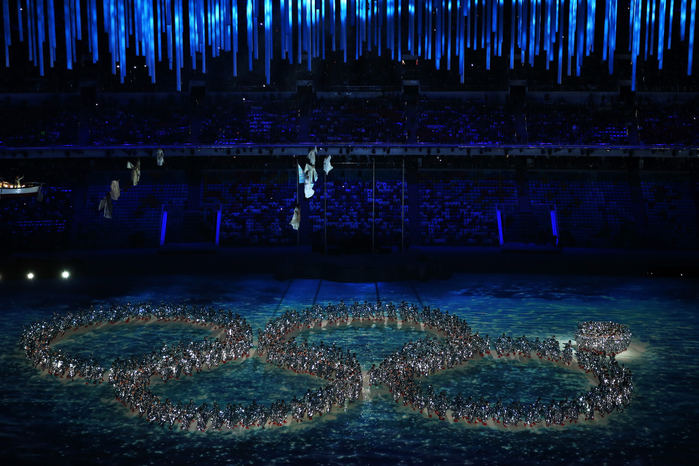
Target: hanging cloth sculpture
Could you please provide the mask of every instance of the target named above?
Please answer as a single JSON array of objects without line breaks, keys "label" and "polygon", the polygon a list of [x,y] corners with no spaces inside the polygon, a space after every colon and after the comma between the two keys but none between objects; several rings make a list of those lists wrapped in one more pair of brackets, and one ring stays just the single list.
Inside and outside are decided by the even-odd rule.
[{"label": "hanging cloth sculpture", "polygon": [[131,174],[131,178],[133,186],[137,186],[140,180],[140,157],[135,165],[130,163],[131,162],[127,162],[127,168],[132,170]]},{"label": "hanging cloth sculpture", "polygon": [[313,190],[314,182],[317,181],[318,176],[316,170],[311,164],[307,164],[304,171],[305,181],[304,194],[307,199],[313,196],[315,191]]},{"label": "hanging cloth sculpture", "polygon": [[327,155],[324,161],[323,169],[324,169],[326,176],[333,168],[331,164],[331,155]]},{"label": "hanging cloth sculpture", "polygon": [[315,166],[316,158],[317,153],[318,151],[317,147],[313,147],[315,148],[310,151],[309,152],[307,157],[311,165]]},{"label": "hanging cloth sculpture", "polygon": [[300,211],[300,207],[297,205],[294,210],[292,219],[290,222],[290,224],[294,230],[299,230],[301,216]]},{"label": "hanging cloth sculpture", "polygon": [[110,192],[110,196],[112,200],[118,200],[120,196],[120,187],[119,180],[113,180],[111,183]]},{"label": "hanging cloth sculpture", "polygon": [[98,211],[103,210],[104,212],[104,218],[108,218],[111,219],[112,217],[112,206],[113,208],[112,199],[110,193],[107,193],[107,195],[100,202],[98,209]]}]

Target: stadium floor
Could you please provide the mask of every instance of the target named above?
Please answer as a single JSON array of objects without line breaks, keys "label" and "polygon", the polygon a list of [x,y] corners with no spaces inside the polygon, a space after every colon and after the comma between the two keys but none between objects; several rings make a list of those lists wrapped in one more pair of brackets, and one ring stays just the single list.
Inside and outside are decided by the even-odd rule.
[{"label": "stadium floor", "polygon": [[[44,462],[55,464],[186,464],[210,462],[242,464],[426,464],[578,464],[695,464],[699,451],[696,446],[699,398],[696,391],[699,294],[695,280],[574,274],[458,273],[442,280],[359,283],[340,283],[317,279],[275,279],[271,273],[223,274],[165,274],[172,257],[160,263],[145,253],[125,255],[118,252],[94,256],[94,266],[103,268],[102,276],[85,276],[1,281],[0,384],[1,421],[0,454],[14,464]],[[84,306],[132,302],[169,302],[212,306],[237,311],[257,330],[284,310],[340,301],[407,301],[441,308],[466,319],[473,330],[484,334],[571,339],[577,323],[587,320],[613,320],[628,326],[633,333],[632,347],[618,359],[633,371],[635,390],[627,410],[596,420],[559,428],[509,429],[448,423],[416,413],[381,394],[319,419],[286,428],[212,432],[183,432],[149,424],[115,401],[112,388],[106,383],[95,386],[49,376],[28,364],[17,344],[23,326]],[[446,371],[427,378],[438,390],[521,401],[575,396],[589,384],[584,374],[537,361],[526,363],[491,359],[466,364],[464,369]],[[316,382],[311,377],[278,370],[258,359],[217,368],[173,383],[154,383],[152,389],[163,398],[224,403],[266,402],[301,395]],[[127,324],[82,333],[55,345],[66,353],[92,354],[106,367],[117,357],[147,353],[163,344],[205,337],[205,329],[180,326]],[[419,331],[379,324],[369,327],[308,332],[308,341],[334,343],[355,352],[364,370],[410,339],[425,336]],[[239,266],[265,254],[241,255],[229,250],[221,256]],[[471,256],[473,266],[511,257],[483,252],[483,257]],[[199,257],[176,254],[174,258],[189,266]],[[525,265],[543,255],[514,255]]]}]

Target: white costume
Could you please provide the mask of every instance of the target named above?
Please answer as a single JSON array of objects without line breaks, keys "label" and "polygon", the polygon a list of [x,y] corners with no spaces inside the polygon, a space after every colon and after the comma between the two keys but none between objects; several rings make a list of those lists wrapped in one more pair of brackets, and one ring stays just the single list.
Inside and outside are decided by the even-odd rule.
[{"label": "white costume", "polygon": [[327,155],[327,156],[324,161],[324,165],[323,168],[326,174],[327,175],[333,168],[330,162],[331,160],[331,155]]},{"label": "white costume", "polygon": [[118,200],[120,196],[120,185],[118,180],[113,180],[111,183],[110,191],[110,195],[112,200]]},{"label": "white costume", "polygon": [[105,196],[102,200],[101,200],[99,205],[98,210],[103,210],[104,212],[104,217],[107,218],[112,218],[112,200],[110,195]]},{"label": "white costume", "polygon": [[304,187],[304,195],[306,199],[311,198],[314,194],[315,192],[313,188],[313,184],[307,182]]},{"label": "white costume", "polygon": [[156,158],[157,164],[158,166],[162,166],[164,163],[164,153],[162,149],[160,148],[159,147],[156,153]]},{"label": "white costume", "polygon": [[309,152],[308,156],[307,156],[311,165],[315,166],[317,151],[318,153],[317,147],[315,147]]},{"label": "white costume", "polygon": [[298,230],[300,225],[300,209],[297,205],[297,207],[295,207],[292,219],[290,222],[290,224],[294,230]]},{"label": "white costume", "polygon": [[304,193],[306,198],[311,198],[314,194],[313,186],[318,177],[317,173],[315,169],[311,164],[307,164],[304,171],[305,178],[305,182]]},{"label": "white costume", "polygon": [[133,186],[137,186],[139,181],[140,181],[140,159],[138,159],[136,165],[134,165],[129,162],[127,162],[127,168],[132,170],[131,177]]}]

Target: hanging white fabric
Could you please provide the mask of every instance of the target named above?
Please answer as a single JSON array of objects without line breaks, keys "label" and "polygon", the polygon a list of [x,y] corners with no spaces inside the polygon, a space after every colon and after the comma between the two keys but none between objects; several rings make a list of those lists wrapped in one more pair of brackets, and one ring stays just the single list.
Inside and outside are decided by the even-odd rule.
[{"label": "hanging white fabric", "polygon": [[318,177],[317,173],[315,169],[311,164],[307,164],[304,170],[305,179],[305,183],[304,192],[306,198],[309,198],[313,196],[314,192],[313,188],[314,184]]},{"label": "hanging white fabric", "polygon": [[111,197],[108,193],[100,202],[98,209],[98,211],[104,211],[104,218],[108,218],[111,219],[112,217],[112,201]]},{"label": "hanging white fabric", "polygon": [[127,162],[127,168],[132,170],[131,171],[131,177],[133,186],[137,186],[140,180],[140,159],[138,159],[136,164],[135,165],[129,162]]},{"label": "hanging white fabric", "polygon": [[311,165],[315,166],[316,160],[316,156],[318,151],[317,147],[313,147],[315,148],[313,149],[309,152],[307,157]]},{"label": "hanging white fabric", "polygon": [[327,155],[325,158],[323,168],[325,172],[326,176],[333,168],[331,164],[331,155]]},{"label": "hanging white fabric", "polygon": [[118,200],[120,196],[120,185],[118,180],[114,180],[111,182],[110,191],[110,196],[112,200]]},{"label": "hanging white fabric", "polygon": [[294,230],[299,230],[300,222],[300,209],[297,205],[297,207],[295,207],[292,219],[290,222],[290,224]]}]

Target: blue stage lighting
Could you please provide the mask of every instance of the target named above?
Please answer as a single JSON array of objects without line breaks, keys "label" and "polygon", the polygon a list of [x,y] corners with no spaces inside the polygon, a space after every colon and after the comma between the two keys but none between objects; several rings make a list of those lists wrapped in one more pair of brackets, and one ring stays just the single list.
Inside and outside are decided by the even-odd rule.
[{"label": "blue stage lighting", "polygon": [[[191,69],[197,69],[197,60],[201,59],[201,71],[207,72],[207,57],[216,58],[224,51],[232,51],[236,77],[240,35],[247,38],[248,68],[252,71],[254,61],[260,59],[264,62],[266,84],[271,84],[271,60],[278,58],[294,63],[302,63],[304,52],[310,71],[312,58],[325,58],[326,36],[330,36],[329,50],[335,51],[338,32],[345,63],[349,52],[348,37],[354,37],[355,60],[375,50],[378,56],[389,49],[393,60],[401,60],[404,46],[408,52],[441,67],[443,59],[450,70],[452,57],[458,57],[462,83],[466,72],[465,53],[469,50],[485,49],[485,65],[490,68],[492,56],[503,56],[504,35],[510,33],[509,64],[513,69],[516,54],[520,54],[522,64],[534,65],[536,56],[542,55],[547,70],[552,62],[557,62],[559,84],[565,63],[568,75],[580,75],[584,57],[594,51],[598,2],[587,0],[277,0],[246,0],[239,5],[246,10],[245,32],[238,30],[238,0],[22,0],[17,0],[17,14],[13,15],[9,0],[2,0],[4,65],[9,68],[13,29],[22,42],[27,38],[28,57],[44,76],[45,61],[53,68],[58,47],[65,51],[67,69],[72,69],[78,58],[78,42],[84,37],[93,62],[100,60],[98,39],[100,30],[106,33],[112,71],[123,83],[127,73],[126,52],[144,57],[150,80],[155,83],[155,64],[164,60],[163,49],[167,48],[167,62],[177,75],[177,89],[181,91],[181,74],[185,53],[191,58]],[[679,11],[679,37],[688,47],[687,74],[691,76],[696,32],[696,0],[629,0],[629,48],[632,64],[632,86],[635,90],[637,60],[657,56],[659,70],[664,66],[664,51],[671,48],[675,9]],[[603,9],[602,58],[608,62],[609,72],[613,74],[619,12],[627,3],[616,0],[604,0]],[[63,34],[56,34],[56,13],[65,25]],[[260,35],[264,27],[264,47],[260,47]],[[281,53],[274,58],[275,40]]]}]

